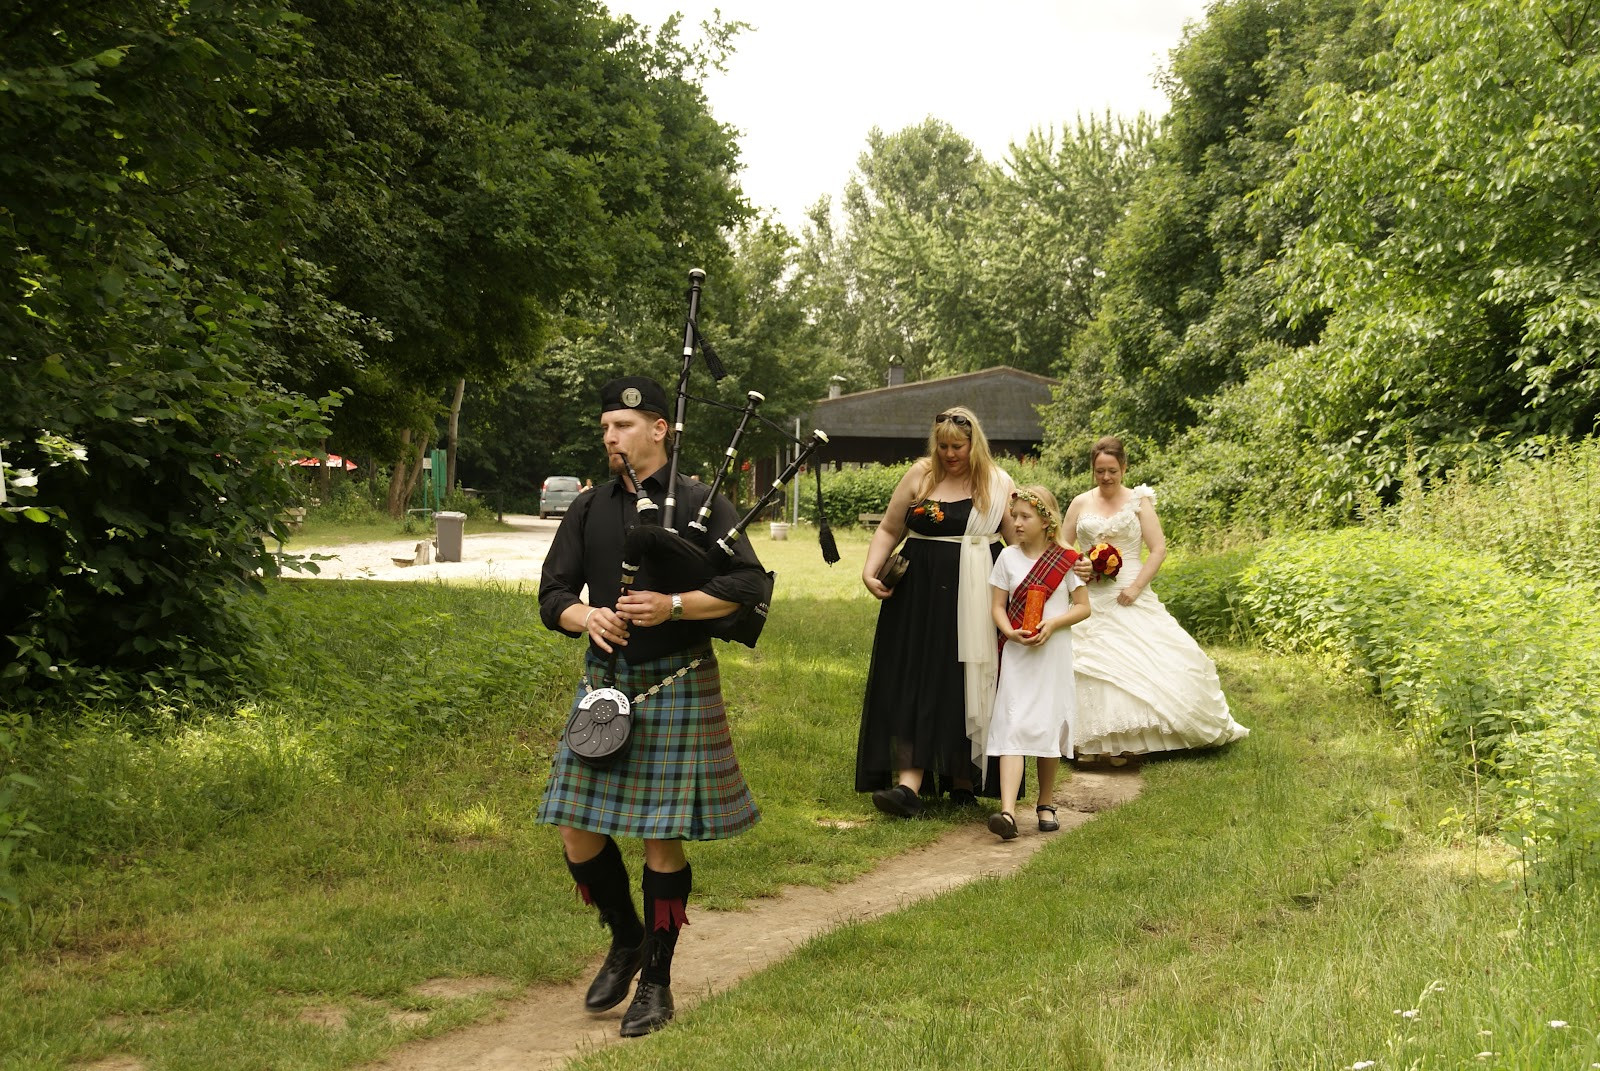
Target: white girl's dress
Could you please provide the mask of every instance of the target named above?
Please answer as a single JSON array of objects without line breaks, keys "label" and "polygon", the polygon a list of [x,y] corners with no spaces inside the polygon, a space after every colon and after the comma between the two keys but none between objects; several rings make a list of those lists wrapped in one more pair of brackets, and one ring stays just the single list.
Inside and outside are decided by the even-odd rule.
[{"label": "white girl's dress", "polygon": [[[1075,700],[1073,628],[1056,630],[1043,646],[1029,647],[1007,640],[1001,655],[999,676],[986,747],[988,756],[1013,755],[1052,757],[1071,754]],[[1037,560],[1027,557],[1018,546],[1003,548],[991,571],[988,584],[1010,595],[1028,574]],[[1084,584],[1070,571],[1045,601],[1044,617],[1059,617],[1071,609],[1071,592]]]},{"label": "white girl's dress", "polygon": [[1115,580],[1096,579],[1088,585],[1092,616],[1075,628],[1074,667],[1077,685],[1077,709],[1074,741],[1078,755],[1117,755],[1220,746],[1247,736],[1250,731],[1233,720],[1213,662],[1173,617],[1148,587],[1130,607],[1117,603],[1117,595],[1137,579],[1141,570],[1142,531],[1137,513],[1142,501],[1154,502],[1154,491],[1146,485],[1138,486],[1125,507],[1109,518],[1085,513],[1078,519],[1077,536],[1081,550],[1103,541],[1119,549],[1124,562]]}]

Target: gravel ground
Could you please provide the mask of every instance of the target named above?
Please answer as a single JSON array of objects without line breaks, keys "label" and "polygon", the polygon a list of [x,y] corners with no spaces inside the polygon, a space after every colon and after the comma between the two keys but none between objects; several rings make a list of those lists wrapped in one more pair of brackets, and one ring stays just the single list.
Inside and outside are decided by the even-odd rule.
[{"label": "gravel ground", "polygon": [[436,562],[426,565],[398,565],[396,559],[413,562],[421,536],[374,542],[327,545],[290,544],[290,552],[302,555],[329,555],[332,559],[318,562],[318,579],[366,579],[382,581],[468,581],[538,582],[542,564],[559,524],[559,519],[542,520],[532,515],[506,514],[504,520],[519,531],[464,535],[460,562]]}]

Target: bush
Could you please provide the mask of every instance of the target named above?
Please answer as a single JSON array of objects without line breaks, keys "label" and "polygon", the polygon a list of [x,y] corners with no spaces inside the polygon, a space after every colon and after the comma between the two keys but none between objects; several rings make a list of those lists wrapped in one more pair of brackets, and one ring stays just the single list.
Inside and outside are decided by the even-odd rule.
[{"label": "bush", "polygon": [[[859,525],[859,514],[884,514],[894,490],[910,463],[894,466],[872,465],[856,468],[823,473],[823,492],[828,522],[835,527]],[[812,493],[800,495],[801,518],[813,523],[817,522],[814,483]]]},{"label": "bush", "polygon": [[[881,514],[885,512],[894,490],[915,459],[910,459],[894,465],[871,465],[823,473],[823,490],[829,524],[836,527],[858,525],[860,514]],[[1017,485],[1041,484],[1051,489],[1064,509],[1073,496],[1085,488],[1072,489],[1065,474],[1038,461],[1003,458],[997,461],[1011,475]],[[806,494],[803,487],[801,497],[801,518],[816,523],[815,493]]]},{"label": "bush", "polygon": [[333,485],[329,500],[309,507],[308,518],[319,521],[341,524],[387,524],[391,522],[385,503],[374,499],[365,482],[343,479],[339,479]]},{"label": "bush", "polygon": [[1600,624],[1592,610],[1600,591],[1531,577],[1506,585],[1497,559],[1454,552],[1432,541],[1354,529],[1268,543],[1245,572],[1246,601],[1265,645],[1282,649],[1314,651],[1365,674],[1415,739],[1421,754],[1490,780],[1491,818],[1541,871],[1600,872],[1600,818],[1588,772],[1600,762],[1600,724],[1591,713],[1600,707]]},{"label": "bush", "polygon": [[1156,586],[1162,602],[1186,630],[1200,641],[1238,643],[1254,635],[1254,625],[1244,592],[1243,575],[1256,554],[1255,548],[1241,548],[1223,552],[1201,555],[1170,554],[1156,580]]}]

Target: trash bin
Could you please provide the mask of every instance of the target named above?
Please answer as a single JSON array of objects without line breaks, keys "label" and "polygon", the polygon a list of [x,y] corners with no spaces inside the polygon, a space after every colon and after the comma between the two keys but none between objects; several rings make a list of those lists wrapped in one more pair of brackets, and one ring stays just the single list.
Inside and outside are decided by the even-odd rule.
[{"label": "trash bin", "polygon": [[466,514],[462,512],[442,511],[435,513],[436,532],[438,552],[437,560],[443,562],[458,562],[462,560],[462,552],[464,525]]}]

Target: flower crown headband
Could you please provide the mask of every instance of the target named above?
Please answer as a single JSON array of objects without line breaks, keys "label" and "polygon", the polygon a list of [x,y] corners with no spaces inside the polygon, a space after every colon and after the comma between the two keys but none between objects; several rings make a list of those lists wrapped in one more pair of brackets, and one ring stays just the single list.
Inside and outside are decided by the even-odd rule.
[{"label": "flower crown headband", "polygon": [[1047,538],[1053,538],[1058,527],[1058,523],[1053,510],[1034,492],[1023,489],[1013,491],[1010,497],[1014,500],[1020,499],[1030,504],[1045,522],[1045,533]]}]

